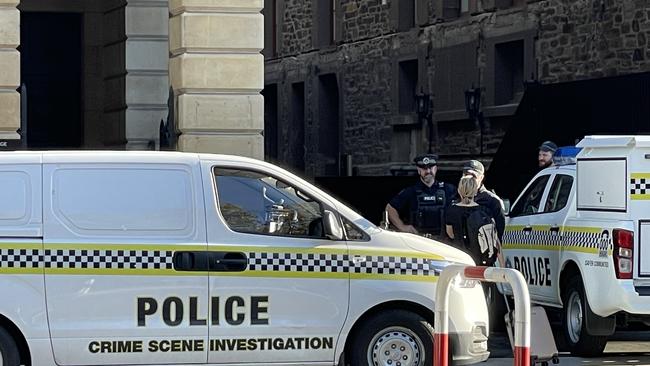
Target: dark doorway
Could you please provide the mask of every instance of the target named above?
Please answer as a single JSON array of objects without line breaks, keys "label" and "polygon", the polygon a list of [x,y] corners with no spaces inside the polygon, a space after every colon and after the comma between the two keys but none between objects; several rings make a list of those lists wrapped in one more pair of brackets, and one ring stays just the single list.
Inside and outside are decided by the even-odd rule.
[{"label": "dark doorway", "polygon": [[47,148],[52,149],[79,148],[83,146],[82,97],[82,14],[76,13],[21,12],[21,78],[27,89],[27,142],[29,148],[43,149]]},{"label": "dark doorway", "polygon": [[291,149],[291,160],[290,165],[303,173],[305,169],[305,94],[305,86],[304,82],[292,83],[292,124],[289,130],[290,138],[289,148]]},{"label": "dark doorway", "polygon": [[264,97],[264,140],[265,160],[273,162],[277,162],[278,154],[278,103],[277,84],[269,84],[271,85],[266,85],[262,93]]},{"label": "dark doorway", "polygon": [[319,124],[318,143],[320,156],[323,160],[324,171],[324,175],[331,176],[339,176],[339,170],[339,95],[337,79],[335,74],[327,74],[319,76]]}]

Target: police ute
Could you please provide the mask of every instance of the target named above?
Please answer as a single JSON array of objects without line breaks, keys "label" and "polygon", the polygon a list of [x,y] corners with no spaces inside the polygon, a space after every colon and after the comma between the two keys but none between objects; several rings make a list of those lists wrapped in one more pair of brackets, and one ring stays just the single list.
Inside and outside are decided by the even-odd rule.
[{"label": "police ute", "polygon": [[601,354],[610,335],[614,333],[616,327],[633,322],[650,323],[650,136],[588,136],[578,143],[576,148],[560,148],[556,154],[557,160],[565,160],[563,164],[557,164],[541,171],[534,177],[519,196],[510,211],[503,242],[504,265],[520,270],[527,281],[532,302],[561,310],[563,332],[568,346],[575,355],[592,356]]},{"label": "police ute", "polygon": [[[258,160],[234,156],[167,152],[5,152],[0,157],[0,366],[135,365],[366,365],[420,366],[432,364],[435,290],[439,272],[452,263],[474,265],[469,255],[441,243],[418,236],[382,230],[318,188],[286,170]],[[488,311],[480,283],[458,279],[450,287],[450,346],[455,364],[473,364],[487,359]]]}]

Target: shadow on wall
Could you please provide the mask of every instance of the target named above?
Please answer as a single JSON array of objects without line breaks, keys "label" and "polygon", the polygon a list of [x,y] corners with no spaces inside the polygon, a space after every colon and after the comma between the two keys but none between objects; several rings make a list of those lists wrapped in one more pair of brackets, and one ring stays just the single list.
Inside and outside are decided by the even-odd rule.
[{"label": "shadow on wall", "polygon": [[508,198],[513,202],[527,183],[539,170],[537,163],[538,146],[545,140],[552,140],[560,146],[572,145],[586,135],[606,134],[613,135],[627,135],[650,134],[650,72],[632,75],[546,85],[533,84],[528,87],[512,122],[486,175],[486,185],[494,190],[503,198]]}]

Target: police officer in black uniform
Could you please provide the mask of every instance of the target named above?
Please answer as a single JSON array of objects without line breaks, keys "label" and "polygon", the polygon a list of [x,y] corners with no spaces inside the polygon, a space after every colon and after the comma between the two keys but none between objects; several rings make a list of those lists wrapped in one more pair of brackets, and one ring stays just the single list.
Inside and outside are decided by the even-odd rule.
[{"label": "police officer in black uniform", "polygon": [[457,195],[455,186],[436,180],[437,164],[438,157],[433,154],[425,154],[415,158],[419,179],[415,185],[404,189],[387,204],[386,209],[390,222],[400,231],[424,235],[439,240],[446,240],[444,221],[445,212]]}]

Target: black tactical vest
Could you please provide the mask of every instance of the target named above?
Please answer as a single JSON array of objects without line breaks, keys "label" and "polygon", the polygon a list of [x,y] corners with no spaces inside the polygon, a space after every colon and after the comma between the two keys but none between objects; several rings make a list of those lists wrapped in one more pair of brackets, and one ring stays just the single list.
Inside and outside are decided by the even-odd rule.
[{"label": "black tactical vest", "polygon": [[411,207],[411,224],[420,232],[435,235],[439,235],[443,234],[444,212],[447,200],[446,193],[444,189],[445,186],[443,182],[438,182],[435,184],[437,189],[432,193],[425,192],[418,187],[416,190],[416,197],[417,203],[416,207]]}]

